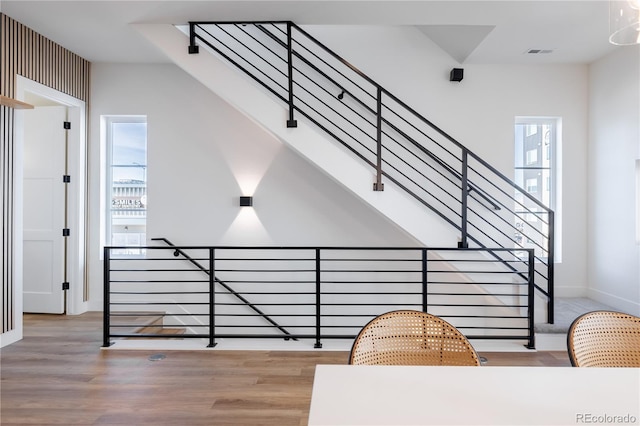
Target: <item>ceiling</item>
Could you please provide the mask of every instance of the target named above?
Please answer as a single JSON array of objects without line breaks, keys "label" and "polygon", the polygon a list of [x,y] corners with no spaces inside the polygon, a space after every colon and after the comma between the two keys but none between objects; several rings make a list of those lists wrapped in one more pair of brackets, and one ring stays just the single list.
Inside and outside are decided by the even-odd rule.
[{"label": "ceiling", "polygon": [[[288,0],[282,1],[260,0],[203,0],[191,1],[145,0],[136,1],[98,0],[70,1],[0,0],[0,11],[92,62],[165,62],[169,61],[129,25],[133,23],[162,23],[183,24],[189,21],[262,20],[291,20],[300,25],[413,25],[461,64],[507,64],[590,63],[617,48],[608,43],[608,2],[600,0],[540,1],[501,0],[497,1],[470,0],[466,1],[382,0]],[[532,54],[527,53],[531,49],[551,52]]]}]

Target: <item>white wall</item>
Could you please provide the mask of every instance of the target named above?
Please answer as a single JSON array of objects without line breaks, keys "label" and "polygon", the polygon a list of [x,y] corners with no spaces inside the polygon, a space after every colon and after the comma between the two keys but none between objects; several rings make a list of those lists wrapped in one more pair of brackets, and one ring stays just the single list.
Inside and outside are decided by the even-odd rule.
[{"label": "white wall", "polygon": [[[471,150],[482,157],[507,176],[513,177],[514,154],[513,150],[515,116],[549,116],[562,118],[561,182],[562,204],[556,208],[556,220],[559,224],[562,250],[561,262],[556,265],[556,295],[561,296],[586,296],[587,192],[588,93],[588,67],[584,65],[505,65],[501,64],[461,65],[414,27],[354,26],[304,26],[305,30],[353,64]],[[458,83],[449,81],[449,72],[453,67],[464,68],[464,79]]]},{"label": "white wall", "polygon": [[590,190],[589,207],[589,231],[588,250],[589,296],[622,310],[640,315],[640,246],[636,240],[636,218],[639,213],[636,203],[636,178],[635,174],[636,160],[640,158],[640,46],[623,48],[590,65],[590,101],[589,186]]},{"label": "white wall", "polygon": [[[102,288],[102,267],[100,259],[100,180],[100,116],[121,114],[148,115],[148,237],[164,237],[183,245],[324,245],[347,246],[416,246],[415,240],[292,151],[174,65],[151,65],[103,64],[92,64],[90,156],[90,263],[91,309],[101,310]],[[238,205],[240,195],[254,195],[254,207],[241,209]]]},{"label": "white wall", "polygon": [[[92,302],[95,308],[101,295],[101,266],[99,260],[99,229],[98,222],[99,116],[105,114],[147,114],[149,121],[149,237],[164,236],[179,244],[254,244],[381,245],[416,245],[414,240],[295,154],[176,67],[167,65],[94,64],[92,80],[91,151],[92,190],[91,263]],[[561,296],[586,294],[587,177],[588,77],[587,66],[575,65],[464,65],[465,77],[461,83],[448,82],[449,69],[461,66],[413,27],[311,26],[307,30],[472,150],[483,157],[508,176],[513,174],[513,125],[515,116],[537,115],[563,117],[562,194],[562,263],[556,266],[556,292]],[[237,205],[239,196],[252,193],[255,197],[253,210],[241,210]]]}]

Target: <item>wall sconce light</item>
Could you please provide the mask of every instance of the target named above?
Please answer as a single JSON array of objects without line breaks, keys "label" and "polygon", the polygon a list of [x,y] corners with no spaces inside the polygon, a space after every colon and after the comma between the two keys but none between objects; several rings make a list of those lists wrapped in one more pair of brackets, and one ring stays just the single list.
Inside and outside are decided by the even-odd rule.
[{"label": "wall sconce light", "polygon": [[253,197],[251,196],[241,196],[240,199],[240,206],[243,207],[249,207],[253,206]]},{"label": "wall sconce light", "polygon": [[615,45],[629,45],[640,44],[640,0],[609,0],[610,24],[610,33],[609,42]]}]

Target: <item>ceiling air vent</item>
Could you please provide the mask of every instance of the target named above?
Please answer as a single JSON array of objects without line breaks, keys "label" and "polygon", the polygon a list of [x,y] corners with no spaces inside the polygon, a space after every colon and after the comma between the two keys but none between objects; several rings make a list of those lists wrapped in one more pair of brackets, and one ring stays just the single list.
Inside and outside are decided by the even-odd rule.
[{"label": "ceiling air vent", "polygon": [[549,54],[553,52],[553,49],[529,49],[524,53],[531,54]]}]

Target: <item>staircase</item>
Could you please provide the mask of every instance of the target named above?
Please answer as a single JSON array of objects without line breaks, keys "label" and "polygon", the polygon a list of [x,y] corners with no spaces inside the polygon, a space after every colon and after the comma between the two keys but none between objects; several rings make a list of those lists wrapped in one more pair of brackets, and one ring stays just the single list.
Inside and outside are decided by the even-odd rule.
[{"label": "staircase", "polygon": [[[138,335],[146,335],[161,336],[174,339],[179,336],[185,333],[187,331],[183,328],[166,326],[163,324],[164,316],[165,315],[158,317],[158,319],[152,323],[145,326],[135,331]],[[145,338],[149,339],[152,337],[147,337]]]},{"label": "staircase", "polygon": [[111,319],[111,331],[115,334],[121,335],[121,337],[127,339],[132,338],[139,339],[144,338],[148,339],[155,338],[170,338],[174,339],[186,332],[185,327],[178,327],[165,324],[166,313],[162,312],[140,311],[120,311],[112,314]]},{"label": "staircase", "polygon": [[[163,51],[179,66],[351,191],[409,232],[427,246],[450,246],[488,248],[533,248],[536,257],[535,287],[547,303],[547,322],[553,323],[553,212],[486,162],[292,22],[246,23],[205,23],[191,22],[188,28],[179,29],[170,25],[135,25],[140,32]],[[513,266],[504,261],[504,269],[513,270]],[[489,251],[485,255],[503,262]]]}]

